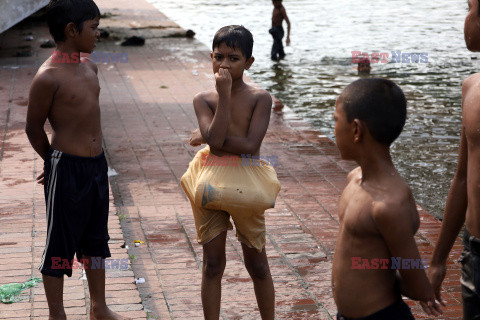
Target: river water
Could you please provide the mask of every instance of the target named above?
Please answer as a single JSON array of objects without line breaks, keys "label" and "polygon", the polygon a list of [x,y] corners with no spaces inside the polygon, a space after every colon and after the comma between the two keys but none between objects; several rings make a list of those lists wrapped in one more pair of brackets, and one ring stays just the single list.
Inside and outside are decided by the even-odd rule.
[{"label": "river water", "polygon": [[371,76],[393,79],[403,90],[408,100],[408,119],[402,134],[392,147],[392,155],[399,171],[411,187],[417,202],[437,217],[441,217],[449,187],[456,168],[461,122],[461,86],[463,79],[480,69],[477,56],[466,49],[463,37],[463,25],[467,10],[467,2],[458,0],[419,1],[415,0],[341,0],[331,1],[309,0],[287,0],[283,1],[292,25],[291,46],[286,47],[287,58],[279,63],[269,60],[272,39],[268,31],[271,22],[272,4],[267,0],[238,1],[234,0],[148,0],[161,11],[184,28],[193,30],[197,33],[196,37],[210,48],[214,33],[223,25],[242,24],[252,32],[255,40],[254,51],[255,63],[247,74],[301,116],[333,139],[334,120],[332,115],[336,99],[346,85],[359,78],[355,65],[351,63],[352,51],[373,52],[388,52],[391,61],[392,51],[406,53],[428,53],[428,63],[382,63],[372,64]]}]

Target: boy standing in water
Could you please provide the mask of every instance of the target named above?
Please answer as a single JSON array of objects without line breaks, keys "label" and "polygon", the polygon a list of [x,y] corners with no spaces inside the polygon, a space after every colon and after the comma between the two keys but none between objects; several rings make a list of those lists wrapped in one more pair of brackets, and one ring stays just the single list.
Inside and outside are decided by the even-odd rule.
[{"label": "boy standing in water", "polygon": [[360,318],[394,320],[414,319],[409,308],[402,299],[402,294],[412,299],[427,302],[423,307],[428,314],[438,315],[441,311],[434,299],[434,294],[422,265],[414,237],[420,223],[414,199],[408,186],[394,167],[390,154],[390,144],[401,134],[406,118],[406,101],[402,90],[390,80],[372,78],[358,80],[347,86],[337,100],[334,114],[335,124],[335,137],[342,159],[357,161],[359,167],[351,171],[348,176],[348,184],[341,197],[338,208],[339,212],[340,227],[337,239],[333,264],[332,285],[334,297],[338,310],[338,319],[353,319]]},{"label": "boy standing in water", "polygon": [[[26,132],[32,146],[44,161],[44,171],[37,179],[44,185],[47,217],[47,240],[40,267],[49,309],[49,319],[66,319],[63,301],[64,274],[71,278],[74,253],[83,261],[87,261],[85,266],[90,295],[90,319],[126,319],[113,312],[106,306],[105,295],[105,269],[98,266],[100,260],[111,256],[108,245],[109,235],[107,230],[109,206],[109,192],[106,160],[102,148],[102,134],[100,117],[99,96],[100,91],[96,65],[85,59],[80,59],[80,53],[91,53],[99,36],[98,28],[100,15],[99,9],[92,0],[51,0],[48,9],[48,23],[50,31],[57,45],[54,55],[47,59],[39,69],[31,85],[26,124]],[[47,117],[52,127],[53,133],[51,145],[44,129],[44,125]],[[92,260],[96,260],[97,267],[92,267]]]},{"label": "boy standing in water", "polygon": [[[464,319],[480,319],[480,184],[480,73],[476,73],[467,78],[463,83],[462,90],[462,104],[463,112],[461,136],[457,169],[448,196],[440,234],[432,258],[428,274],[438,300],[442,301],[440,292],[442,283],[446,273],[446,261],[450,251],[461,228],[465,225],[463,240],[464,250],[461,256],[462,270],[461,281]],[[471,51],[476,52],[480,51],[480,6],[478,0],[468,0],[468,6],[469,10],[464,24],[464,35],[467,48]]]},{"label": "boy standing in water", "polygon": [[[255,62],[252,56],[253,40],[252,34],[242,26],[226,26],[217,31],[213,40],[211,55],[216,84],[215,89],[197,94],[193,102],[199,126],[192,135],[190,142],[194,146],[207,143],[207,147],[199,151],[190,163],[187,172],[181,177],[181,184],[191,203],[197,231],[197,240],[203,247],[203,262],[201,294],[205,320],[220,319],[221,282],[226,262],[225,249],[227,230],[232,229],[230,215],[235,223],[237,236],[241,243],[246,267],[253,281],[255,294],[262,319],[274,320],[275,314],[274,288],[265,249],[265,210],[274,206],[280,187],[275,171],[267,162],[250,160],[260,155],[260,148],[269,124],[272,101],[270,94],[262,89],[248,85],[243,80],[243,73]],[[243,155],[252,155],[248,159]]]},{"label": "boy standing in water", "polygon": [[290,43],[290,33],[291,25],[285,9],[282,3],[282,0],[272,0],[274,7],[272,17],[272,28],[268,31],[272,36],[274,41],[271,52],[271,60],[277,61],[284,58],[285,56],[282,40],[284,36],[284,30],[282,24],[284,19],[287,24],[287,37],[286,41],[287,47]]}]

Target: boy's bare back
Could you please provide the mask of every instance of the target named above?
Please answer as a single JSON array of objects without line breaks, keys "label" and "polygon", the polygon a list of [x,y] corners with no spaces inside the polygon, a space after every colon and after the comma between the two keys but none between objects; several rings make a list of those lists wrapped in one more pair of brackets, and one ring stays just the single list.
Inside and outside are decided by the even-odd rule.
[{"label": "boy's bare back", "polygon": [[[333,264],[333,273],[332,277],[334,298],[340,312],[351,317],[361,317],[369,315],[395,302],[398,298],[395,287],[396,271],[390,268],[391,257],[396,255],[404,257],[402,246],[416,246],[413,237],[419,226],[419,219],[415,204],[409,188],[401,177],[395,171],[385,174],[379,172],[374,182],[362,183],[362,172],[360,166],[351,172],[348,177],[348,184],[342,195],[339,206],[340,227]],[[388,265],[382,264],[380,259],[388,260]],[[359,257],[368,261],[364,263]],[[361,265],[361,269],[354,269]]]},{"label": "boy's bare back", "polygon": [[42,125],[48,117],[53,130],[51,148],[70,154],[88,157],[96,156],[102,152],[102,134],[100,120],[99,96],[100,88],[97,73],[97,66],[87,59],[81,61],[83,63],[55,63],[51,56],[40,68],[32,83],[30,94],[27,121],[30,127]]}]

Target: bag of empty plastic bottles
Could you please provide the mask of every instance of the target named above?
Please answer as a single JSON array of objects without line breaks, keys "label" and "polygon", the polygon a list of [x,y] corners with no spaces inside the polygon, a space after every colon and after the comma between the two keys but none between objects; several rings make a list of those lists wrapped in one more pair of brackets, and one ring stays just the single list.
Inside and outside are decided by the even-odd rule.
[{"label": "bag of empty plastic bottles", "polygon": [[30,279],[24,283],[13,283],[7,284],[0,286],[0,301],[4,303],[13,303],[22,300],[19,296],[22,291],[29,288],[36,286],[38,283],[42,282],[42,278],[34,278],[36,277]]}]

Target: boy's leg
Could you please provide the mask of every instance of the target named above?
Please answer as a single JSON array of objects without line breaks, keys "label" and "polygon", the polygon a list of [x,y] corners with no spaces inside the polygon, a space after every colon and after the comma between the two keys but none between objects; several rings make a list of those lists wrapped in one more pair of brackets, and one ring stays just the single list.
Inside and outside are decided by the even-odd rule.
[{"label": "boy's leg", "polygon": [[[279,52],[279,59],[284,59],[286,55],[284,51],[284,49],[283,45],[282,40],[280,40],[278,54]],[[283,37],[282,38],[283,40]]]},{"label": "boy's leg", "polygon": [[274,37],[274,41],[272,45],[271,54],[271,60],[278,61],[277,52],[277,46],[275,38]]},{"label": "boy's leg", "polygon": [[[102,257],[92,257],[83,255],[83,258],[86,263],[85,270],[87,278],[89,288],[90,298],[90,320],[111,319],[128,319],[117,314],[112,311],[108,308],[106,304],[105,293],[105,270],[102,263],[91,263],[94,261],[101,261]],[[92,269],[92,264],[96,267]],[[102,267],[98,268],[99,264]]]},{"label": "boy's leg", "polygon": [[273,281],[271,275],[265,249],[264,247],[260,254],[256,248],[250,248],[242,242],[242,247],[244,255],[245,265],[253,281],[255,293],[256,297],[262,320],[273,320],[275,316],[275,297]]},{"label": "boy's leg", "polygon": [[278,32],[277,28],[273,27],[275,28],[270,29],[270,32],[272,36],[273,40],[273,42],[271,52],[271,59],[275,61],[278,61]]},{"label": "boy's leg", "polygon": [[225,248],[227,231],[223,231],[213,239],[203,245],[203,260],[202,277],[201,292],[202,304],[204,312],[204,316],[206,320],[218,320],[220,315],[221,291],[221,281],[224,271],[226,263]]},{"label": "boy's leg", "polygon": [[49,309],[49,320],[57,319],[61,320],[66,319],[66,316],[63,304],[63,290],[64,280],[63,276],[61,277],[57,277],[45,275],[42,275],[44,288],[46,295],[48,305]]},{"label": "boy's leg", "polygon": [[279,59],[283,59],[285,56],[285,54],[283,44],[284,31],[282,27],[280,34],[279,33],[278,45],[278,49]]}]

